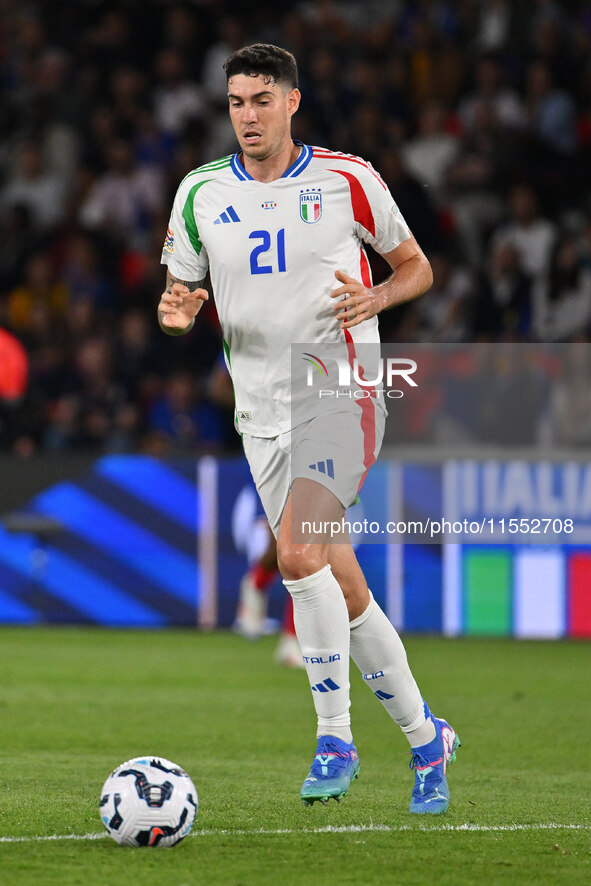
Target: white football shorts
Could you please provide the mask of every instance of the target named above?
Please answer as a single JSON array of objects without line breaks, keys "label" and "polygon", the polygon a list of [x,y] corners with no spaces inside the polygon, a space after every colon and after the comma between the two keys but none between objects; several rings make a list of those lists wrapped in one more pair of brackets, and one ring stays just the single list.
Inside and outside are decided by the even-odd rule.
[{"label": "white football shorts", "polygon": [[276,537],[293,480],[303,477],[316,481],[331,491],[346,509],[354,503],[370,467],[377,459],[383,439],[386,414],[384,409],[370,397],[354,404],[355,408],[328,412],[274,438],[255,437],[243,434],[243,446],[255,484],[272,531]]}]

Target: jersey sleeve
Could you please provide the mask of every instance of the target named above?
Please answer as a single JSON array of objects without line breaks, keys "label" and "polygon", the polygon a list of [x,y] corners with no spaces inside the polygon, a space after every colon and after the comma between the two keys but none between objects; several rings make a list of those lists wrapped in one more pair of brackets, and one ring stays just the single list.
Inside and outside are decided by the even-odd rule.
[{"label": "jersey sleeve", "polygon": [[206,250],[199,237],[199,233],[195,216],[195,202],[197,190],[194,186],[188,189],[184,181],[180,186],[175,197],[164,244],[162,252],[161,263],[167,265],[172,275],[182,280],[199,281],[205,277],[208,269],[209,262]]},{"label": "jersey sleeve", "polygon": [[354,181],[349,181],[357,234],[362,241],[369,244],[380,254],[385,254],[395,249],[411,236],[411,232],[390,191],[376,171],[368,163],[355,170]]}]

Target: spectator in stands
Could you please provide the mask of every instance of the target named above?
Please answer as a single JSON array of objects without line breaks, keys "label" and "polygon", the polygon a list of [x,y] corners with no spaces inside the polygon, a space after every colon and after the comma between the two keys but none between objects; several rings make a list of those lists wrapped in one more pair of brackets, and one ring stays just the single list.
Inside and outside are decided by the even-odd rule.
[{"label": "spectator in stands", "polygon": [[526,126],[526,114],[523,104],[515,90],[508,87],[504,81],[504,73],[497,58],[491,55],[486,55],[477,60],[474,77],[475,81],[473,91],[463,96],[458,105],[457,113],[464,132],[469,133],[477,126],[483,104],[487,107],[495,124],[503,130],[522,129]]},{"label": "spectator in stands", "polygon": [[93,307],[103,310],[111,305],[114,294],[109,281],[100,267],[99,255],[91,236],[80,230],[74,230],[64,243],[60,276],[68,291],[68,299],[70,306],[82,301],[89,301]]},{"label": "spectator in stands", "polygon": [[116,138],[107,144],[107,171],[95,181],[88,196],[80,208],[80,220],[83,225],[102,232],[122,244],[144,245],[149,234],[151,220],[163,204],[163,183],[160,171],[155,166],[134,166],[132,145],[126,139]]},{"label": "spectator in stands", "polygon": [[26,336],[32,330],[36,312],[41,311],[54,320],[63,320],[68,303],[68,287],[64,280],[56,277],[49,252],[37,252],[32,254],[25,264],[22,283],[6,294],[6,317],[12,329]]},{"label": "spectator in stands", "polygon": [[504,131],[497,115],[497,104],[481,97],[471,103],[469,117],[470,124],[461,142],[458,154],[447,170],[446,181],[450,209],[459,235],[463,254],[474,268],[481,266],[485,241],[492,228],[501,221],[504,211],[502,187],[508,176],[518,145],[509,132]]},{"label": "spectator in stands", "polygon": [[46,169],[39,145],[32,141],[25,141],[18,147],[15,173],[0,191],[0,213],[5,214],[17,207],[24,207],[29,211],[34,227],[44,231],[63,220],[65,201],[64,187],[58,176]]},{"label": "spectator in stands", "polygon": [[146,84],[144,74],[131,65],[125,64],[114,69],[109,79],[110,106],[118,127],[118,131],[122,133],[134,133],[137,127],[139,113],[146,100]]},{"label": "spectator in stands", "polygon": [[535,330],[538,338],[545,341],[567,342],[581,330],[588,328],[591,321],[591,268],[586,264],[576,232],[572,231],[562,235],[553,251],[548,275],[542,279],[536,288]]},{"label": "spectator in stands", "polygon": [[440,102],[430,100],[419,110],[417,134],[401,147],[401,156],[408,169],[424,186],[428,187],[431,198],[435,204],[442,204],[445,199],[445,187],[447,171],[458,155],[460,148],[459,138],[446,130],[446,111]]},{"label": "spectator in stands", "polygon": [[479,289],[479,297],[475,304],[474,331],[479,338],[512,336],[524,340],[530,337],[532,318],[532,279],[523,269],[520,254],[515,244],[508,238],[499,238],[491,246]]},{"label": "spectator in stands", "polygon": [[564,90],[556,88],[549,66],[541,61],[533,61],[528,67],[526,75],[525,103],[529,130],[535,140],[558,154],[571,155],[576,151],[577,143],[576,107],[572,97]]},{"label": "spectator in stands", "polygon": [[478,49],[487,52],[498,52],[506,49],[511,41],[513,12],[511,0],[488,0],[488,2],[478,3],[475,42]]},{"label": "spectator in stands", "polygon": [[172,49],[162,49],[156,58],[156,73],[157,79],[154,95],[157,122],[161,130],[166,133],[171,133],[177,136],[181,135],[189,123],[202,119],[205,113],[205,105],[201,91],[195,82],[191,81],[187,76],[182,56]]},{"label": "spectator in stands", "polygon": [[536,194],[530,185],[523,183],[513,186],[509,196],[510,219],[498,227],[494,233],[492,241],[494,250],[500,243],[514,246],[519,257],[520,270],[533,281],[540,279],[548,270],[553,247],[557,236],[557,228],[555,223],[542,215],[540,211]]},{"label": "spectator in stands", "polygon": [[40,53],[34,69],[34,98],[31,104],[31,111],[36,120],[32,125],[38,133],[35,138],[36,143],[43,145],[43,156],[47,172],[58,179],[67,193],[73,183],[79,158],[80,140],[79,126],[85,112],[81,97],[70,85],[69,79],[73,76],[71,55],[63,49],[50,46]]}]

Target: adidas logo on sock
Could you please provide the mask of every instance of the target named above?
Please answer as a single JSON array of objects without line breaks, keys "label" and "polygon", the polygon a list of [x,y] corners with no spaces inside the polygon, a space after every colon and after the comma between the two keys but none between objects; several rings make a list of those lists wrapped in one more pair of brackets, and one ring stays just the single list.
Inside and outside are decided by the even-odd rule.
[{"label": "adidas logo on sock", "polygon": [[340,686],[337,684],[329,677],[323,681],[312,686],[312,691],[323,692],[333,691],[340,689]]},{"label": "adidas logo on sock", "polygon": [[241,221],[235,209],[230,205],[214,220],[214,224],[228,223],[237,222]]}]

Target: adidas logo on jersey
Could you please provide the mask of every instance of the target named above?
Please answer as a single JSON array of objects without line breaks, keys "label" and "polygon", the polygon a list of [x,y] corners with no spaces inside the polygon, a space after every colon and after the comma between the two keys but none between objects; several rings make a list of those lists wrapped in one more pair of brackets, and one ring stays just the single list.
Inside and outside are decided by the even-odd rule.
[{"label": "adidas logo on jersey", "polygon": [[325,461],[319,461],[318,463],[309,465],[309,469],[318,471],[323,474],[327,474],[329,478],[334,479],[334,465],[332,459],[328,459]]},{"label": "adidas logo on jersey", "polygon": [[241,221],[235,209],[230,205],[214,220],[214,224],[228,223],[237,222]]}]

